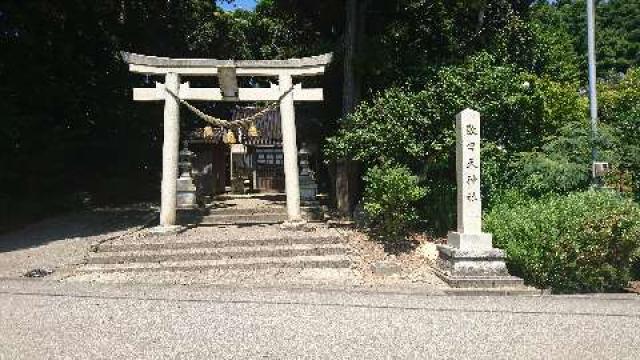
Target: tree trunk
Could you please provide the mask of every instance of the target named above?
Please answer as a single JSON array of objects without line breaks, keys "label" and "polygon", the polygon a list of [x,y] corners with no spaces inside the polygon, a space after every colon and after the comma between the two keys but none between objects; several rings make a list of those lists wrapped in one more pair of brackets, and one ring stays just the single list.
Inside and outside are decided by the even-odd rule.
[{"label": "tree trunk", "polygon": [[[358,33],[361,28],[358,24],[358,0],[346,0],[346,9],[344,42],[343,77],[343,96],[342,113],[344,117],[353,111],[358,100],[358,86],[356,76],[354,70],[354,61],[358,39]],[[336,197],[337,209],[342,216],[350,217],[352,211],[359,185],[358,167],[353,161],[345,160],[339,160],[336,165]]]},{"label": "tree trunk", "polygon": [[346,0],[346,18],[344,42],[344,58],[343,97],[343,109],[342,114],[344,116],[353,111],[356,102],[355,95],[355,76],[353,67],[356,44],[357,20],[356,14],[357,12],[357,0]]}]

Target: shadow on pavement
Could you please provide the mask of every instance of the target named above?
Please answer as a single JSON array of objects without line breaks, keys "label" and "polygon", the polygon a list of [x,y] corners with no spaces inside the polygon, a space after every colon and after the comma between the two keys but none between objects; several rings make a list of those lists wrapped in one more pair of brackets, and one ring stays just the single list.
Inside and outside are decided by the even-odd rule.
[{"label": "shadow on pavement", "polygon": [[0,235],[0,253],[35,247],[59,240],[81,237],[87,237],[119,231],[147,222],[155,211],[148,207],[147,208],[118,208],[98,209],[72,213],[50,218],[28,225],[21,229]]}]

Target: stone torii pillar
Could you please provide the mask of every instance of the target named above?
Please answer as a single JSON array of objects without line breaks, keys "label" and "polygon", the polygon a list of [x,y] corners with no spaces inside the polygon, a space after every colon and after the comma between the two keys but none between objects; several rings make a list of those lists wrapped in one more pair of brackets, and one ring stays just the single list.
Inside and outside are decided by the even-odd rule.
[{"label": "stone torii pillar", "polygon": [[[163,131],[165,136],[163,138],[162,161],[161,202],[160,217],[160,226],[168,230],[172,227],[176,225],[177,182],[178,172],[178,162],[180,127],[180,102],[167,92],[165,96]],[[165,87],[177,94],[179,93],[180,81],[179,75],[175,73],[167,73],[165,77]]]},{"label": "stone torii pillar", "polygon": [[[285,182],[286,201],[288,218],[289,222],[301,222],[299,179],[298,158],[296,135],[295,113],[294,104],[293,93],[291,91],[280,100],[280,109],[283,147]],[[291,75],[285,74],[279,75],[279,87],[281,94],[285,92],[293,86]]]},{"label": "stone torii pillar", "polygon": [[[300,207],[300,198],[294,101],[323,101],[323,88],[304,88],[299,84],[293,85],[293,77],[302,77],[322,75],[332,58],[331,54],[296,59],[280,60],[238,60],[194,59],[176,59],[127,53],[122,53],[123,58],[129,65],[130,72],[165,76],[165,84],[156,83],[154,88],[133,88],[133,97],[135,101],[165,101],[164,122],[162,191],[161,198],[160,225],[157,232],[173,232],[177,229],[176,222],[176,183],[178,176],[179,128],[180,102],[165,90],[173,91],[182,100],[239,102],[280,101],[280,105],[284,160],[285,184],[287,203],[288,223],[295,224],[302,222]],[[267,88],[239,88],[237,76],[252,77],[278,78],[280,84]],[[191,88],[189,82],[181,83],[181,78],[189,76],[209,76],[218,77],[220,88]]]}]

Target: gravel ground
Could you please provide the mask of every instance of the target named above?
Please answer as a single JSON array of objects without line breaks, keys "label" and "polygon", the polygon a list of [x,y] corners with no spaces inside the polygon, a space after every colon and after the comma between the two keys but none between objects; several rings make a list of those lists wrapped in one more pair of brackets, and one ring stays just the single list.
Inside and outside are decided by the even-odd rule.
[{"label": "gravel ground", "polygon": [[100,209],[54,217],[28,226],[20,230],[5,234],[0,236],[0,278],[14,278],[23,276],[26,272],[36,269],[42,269],[48,271],[53,271],[51,278],[58,279],[76,264],[81,263],[92,245],[125,234],[138,228],[148,222],[154,211],[145,205],[134,208],[122,208]]},{"label": "gravel ground", "polygon": [[[372,286],[406,286],[429,287],[435,289],[449,288],[444,282],[433,273],[431,267],[437,254],[434,243],[424,241],[416,248],[392,254],[384,249],[384,245],[371,239],[363,232],[354,230],[344,231],[350,246],[358,256],[354,258],[354,267],[363,279],[363,283]],[[376,271],[371,267],[380,263],[396,268],[386,275]]]}]

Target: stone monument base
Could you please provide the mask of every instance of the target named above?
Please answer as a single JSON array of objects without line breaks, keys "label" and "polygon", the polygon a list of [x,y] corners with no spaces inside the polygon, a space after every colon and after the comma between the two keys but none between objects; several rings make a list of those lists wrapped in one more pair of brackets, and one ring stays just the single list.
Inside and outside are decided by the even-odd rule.
[{"label": "stone monument base", "polygon": [[439,254],[435,273],[449,285],[455,288],[507,288],[524,287],[523,279],[509,275],[504,260],[505,256],[503,251],[495,248],[466,249],[462,249],[446,245],[438,245],[437,247]]}]

